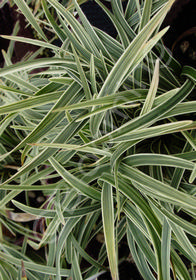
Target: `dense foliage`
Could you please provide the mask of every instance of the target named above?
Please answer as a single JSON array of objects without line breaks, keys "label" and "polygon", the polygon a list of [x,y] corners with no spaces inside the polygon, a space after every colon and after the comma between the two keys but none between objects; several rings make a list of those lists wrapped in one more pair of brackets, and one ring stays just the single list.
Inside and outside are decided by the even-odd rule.
[{"label": "dense foliage", "polygon": [[[0,195],[0,273],[1,279],[74,279],[96,279],[98,274],[110,269],[113,280],[119,279],[118,265],[121,260],[118,256],[118,248],[123,240],[127,240],[131,255],[144,280],[166,280],[170,279],[189,280],[194,279],[194,266],[196,262],[195,241],[196,187],[194,183],[196,172],[196,156],[195,113],[196,109],[195,90],[196,70],[188,66],[182,67],[170,54],[161,40],[168,28],[161,30],[161,25],[174,0],[164,0],[128,1],[124,11],[120,0],[111,0],[113,14],[99,0],[95,0],[109,16],[117,31],[116,39],[91,25],[75,0],[67,9],[56,0],[41,0],[35,16],[28,5],[30,1],[13,0],[36,31],[38,39],[30,39],[14,36],[3,36],[12,40],[8,52],[3,51],[5,66],[0,71],[0,112],[1,116],[0,125],[1,178]],[[41,47],[38,51],[17,64],[12,65],[11,56],[13,49],[13,41],[28,43]],[[92,258],[87,247],[103,232],[105,242],[101,244],[97,259]],[[31,192],[42,191],[46,200],[38,207],[33,206],[28,199]],[[49,49],[54,55],[48,58],[34,58],[44,49]],[[53,34],[49,42],[42,28]],[[52,42],[58,38],[63,44],[57,47]],[[81,20],[75,19],[75,10]],[[23,199],[18,199],[24,193]]]}]

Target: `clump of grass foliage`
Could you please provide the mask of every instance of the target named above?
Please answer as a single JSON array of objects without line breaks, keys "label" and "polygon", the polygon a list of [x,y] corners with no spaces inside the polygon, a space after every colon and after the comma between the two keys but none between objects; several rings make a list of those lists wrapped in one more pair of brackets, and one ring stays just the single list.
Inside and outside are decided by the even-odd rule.
[{"label": "clump of grass foliage", "polygon": [[[1,154],[0,217],[1,228],[0,241],[0,273],[1,279],[75,279],[96,279],[100,273],[109,269],[113,280],[119,279],[118,266],[119,262],[118,249],[122,239],[126,237],[131,255],[144,280],[166,280],[170,279],[189,280],[194,279],[194,265],[196,261],[195,243],[196,231],[195,219],[196,211],[196,188],[194,182],[196,174],[196,139],[194,118],[196,109],[195,92],[196,70],[188,66],[181,67],[164,46],[161,38],[167,32],[168,28],[161,30],[161,25],[174,0],[156,0],[128,1],[124,12],[121,1],[111,0],[113,14],[98,0],[96,1],[108,15],[115,26],[118,34],[116,39],[90,25],[76,0],[67,9],[56,0],[42,0],[38,11],[35,16],[25,0],[13,0],[40,37],[36,40],[13,36],[3,36],[11,40],[9,50],[4,53],[5,67],[0,70],[0,104],[0,150]],[[14,41],[25,42],[39,46],[39,52],[12,66],[11,57]],[[104,233],[105,241],[102,245],[97,260],[87,253],[87,246],[98,233]],[[39,208],[32,207],[28,201],[28,191],[41,190],[48,200]],[[59,47],[48,41],[40,25],[50,30],[63,44]],[[35,227],[28,227],[28,220],[36,222],[41,221],[45,224],[42,232],[36,234]],[[45,48],[55,53],[53,57],[35,59],[35,56]],[[17,201],[17,195],[25,191],[26,201]],[[22,246],[14,241],[23,236]],[[75,19],[74,13],[76,9],[81,22]],[[80,265],[84,258],[89,265]],[[35,73],[34,69],[45,69]],[[10,234],[5,235],[5,228]],[[17,217],[15,212],[20,212]]]}]

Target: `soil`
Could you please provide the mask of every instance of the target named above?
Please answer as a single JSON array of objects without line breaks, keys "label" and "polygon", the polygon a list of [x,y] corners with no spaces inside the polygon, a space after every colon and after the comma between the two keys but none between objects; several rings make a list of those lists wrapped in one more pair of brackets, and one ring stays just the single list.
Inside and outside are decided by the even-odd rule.
[{"label": "soil", "polygon": [[163,38],[164,43],[171,51],[176,59],[183,65],[189,65],[196,68],[196,24],[195,20],[196,10],[196,0],[177,0],[174,4],[166,17],[162,26],[170,26],[169,30]]},{"label": "soil", "polygon": [[[94,1],[91,1],[91,0],[81,5],[81,7],[86,16],[91,24],[96,27],[102,30],[110,35],[110,36],[115,37],[117,36],[117,32],[110,19],[109,18],[100,6]],[[101,1],[110,11],[111,9],[111,4],[107,1]]]},{"label": "soil", "polygon": [[[16,35],[30,38],[34,38],[33,31],[30,26],[26,27],[27,24],[23,15],[18,12],[16,6],[10,7],[9,4],[5,4],[0,10],[0,17],[1,21],[0,26],[0,35],[11,35],[13,31],[15,25],[18,20],[19,22],[20,28],[18,34]],[[35,52],[38,48],[38,47],[32,45],[20,43],[21,42],[17,42],[15,43],[14,52],[12,58],[12,62],[15,63],[22,60],[22,59],[27,53],[31,53]],[[1,51],[3,50],[7,51],[9,44],[9,40],[4,39],[0,37],[0,67],[3,67],[4,61]]]},{"label": "soil", "polygon": [[[0,28],[0,34],[7,34],[5,35],[11,34],[13,29],[14,23],[13,16],[11,15],[10,8],[8,4],[7,4],[1,9],[0,10],[0,17],[1,21]],[[0,45],[1,49],[7,50],[9,42],[6,40],[0,37]],[[1,51],[0,53],[0,61],[1,65],[3,61],[3,57]]]}]

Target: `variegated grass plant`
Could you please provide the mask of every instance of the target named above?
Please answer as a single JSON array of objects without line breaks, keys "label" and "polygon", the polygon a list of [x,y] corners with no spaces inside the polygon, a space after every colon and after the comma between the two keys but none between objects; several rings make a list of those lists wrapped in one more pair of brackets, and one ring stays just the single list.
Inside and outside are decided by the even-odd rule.
[{"label": "variegated grass plant", "polygon": [[[144,280],[167,280],[171,279],[188,280],[194,279],[196,228],[195,224],[196,204],[195,193],[196,157],[195,118],[196,105],[194,88],[196,77],[196,70],[187,66],[182,68],[164,46],[161,39],[168,29],[159,29],[174,0],[164,0],[128,1],[124,12],[121,1],[111,0],[113,13],[106,9],[102,2],[96,1],[108,15],[115,26],[118,34],[116,39],[91,26],[78,4],[75,0],[67,9],[56,0],[41,0],[42,8],[35,18],[28,6],[29,1],[21,0],[13,0],[40,37],[36,40],[13,36],[3,36],[11,40],[8,52],[4,52],[5,67],[0,70],[1,107],[0,146],[1,155],[0,216],[1,227],[0,242],[0,279],[45,279],[96,279],[99,274],[109,269],[113,280],[119,279],[118,265],[121,260],[118,256],[118,248],[122,239],[126,237],[131,255]],[[12,66],[11,59],[14,41],[33,44],[40,47],[39,52]],[[96,260],[86,252],[88,245],[99,233],[103,233],[105,241],[102,245]],[[42,190],[47,199],[40,208],[32,207],[28,202],[28,191]],[[63,42],[61,48],[48,41],[40,26],[44,26]],[[37,232],[23,223],[30,220],[37,222],[42,220],[44,227],[41,233]],[[49,49],[54,53],[53,57],[35,59],[36,55],[45,48]],[[26,201],[17,201],[17,195],[25,191]],[[18,236],[23,236],[23,243],[19,246],[14,242]],[[74,9],[78,13],[81,22],[77,21],[73,14]],[[21,214],[16,215],[13,205],[20,210]],[[3,228],[8,230],[12,237],[5,235]],[[88,266],[81,265],[82,259],[87,260]],[[57,18],[53,18],[52,13],[55,9]],[[45,253],[39,256],[41,248]]]}]

